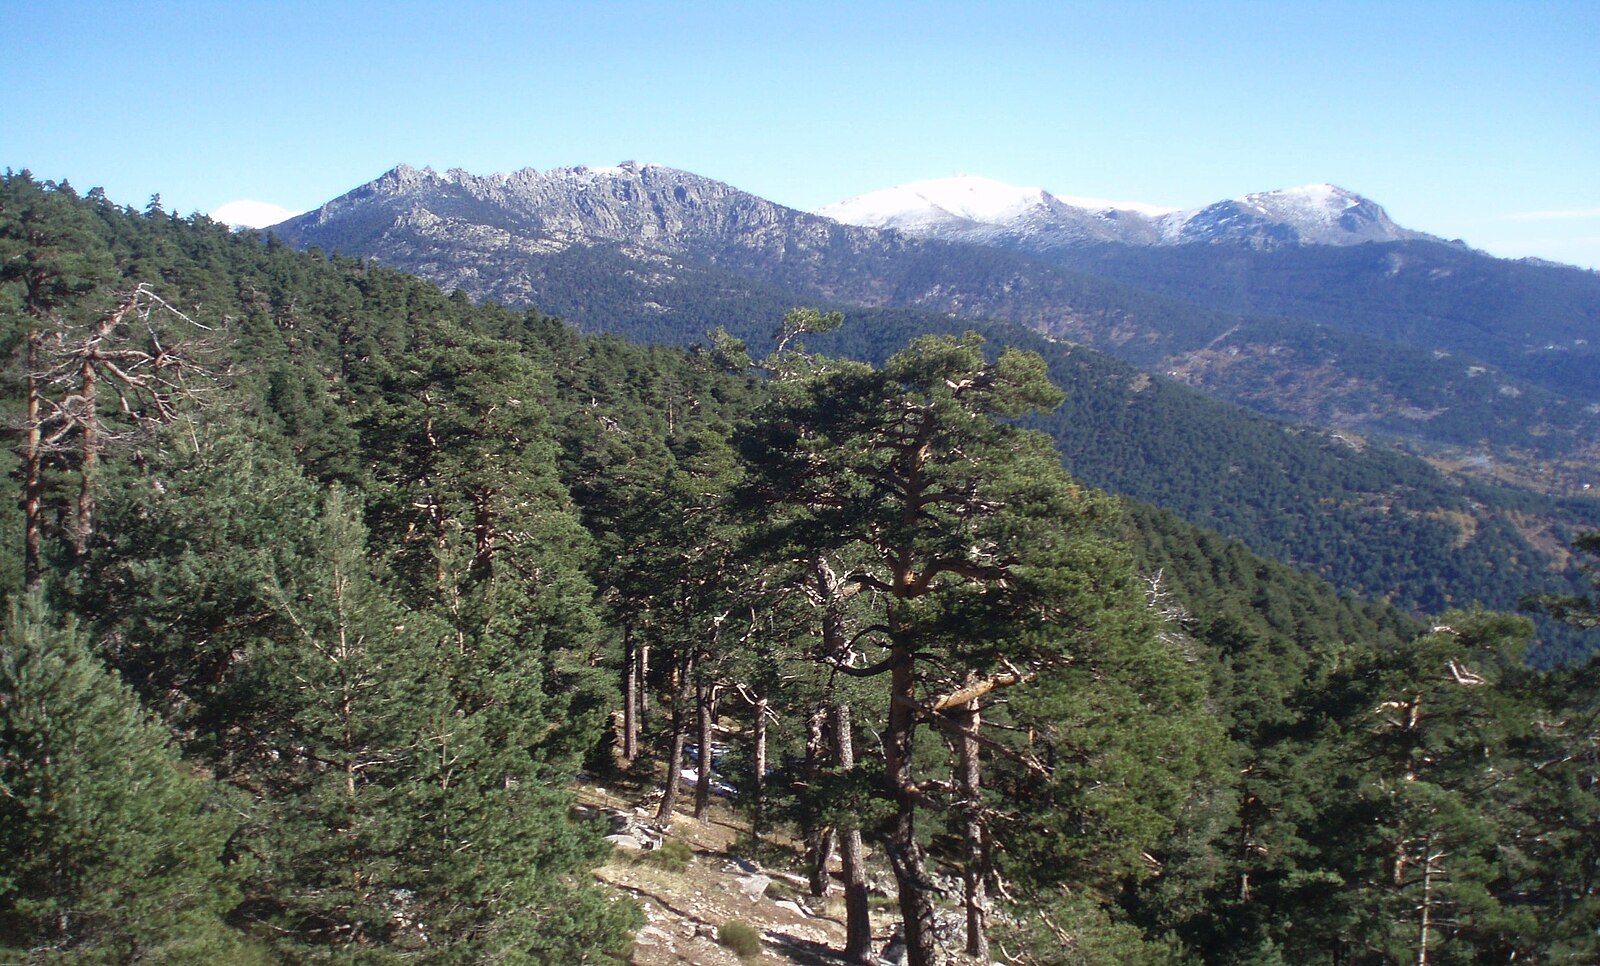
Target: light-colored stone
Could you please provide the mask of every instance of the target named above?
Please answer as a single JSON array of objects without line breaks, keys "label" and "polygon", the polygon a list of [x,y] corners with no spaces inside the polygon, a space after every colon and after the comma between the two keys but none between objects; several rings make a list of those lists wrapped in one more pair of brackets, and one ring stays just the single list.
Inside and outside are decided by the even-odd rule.
[{"label": "light-colored stone", "polygon": [[776,907],[792,912],[802,917],[811,918],[811,913],[803,907],[791,900],[779,900],[774,903]]},{"label": "light-colored stone", "polygon": [[744,877],[738,880],[739,889],[752,900],[760,899],[764,896],[771,881],[769,876],[757,874]]}]

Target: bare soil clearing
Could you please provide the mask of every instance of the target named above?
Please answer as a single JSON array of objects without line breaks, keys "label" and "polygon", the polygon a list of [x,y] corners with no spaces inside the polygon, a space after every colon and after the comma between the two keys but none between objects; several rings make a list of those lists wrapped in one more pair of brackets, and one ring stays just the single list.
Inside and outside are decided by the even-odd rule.
[{"label": "bare soil clearing", "polygon": [[[648,921],[637,935],[631,961],[638,966],[773,964],[843,964],[838,952],[845,943],[842,894],[837,881],[831,884],[827,898],[810,897],[798,864],[798,851],[782,835],[764,837],[759,846],[751,839],[747,824],[719,801],[706,823],[678,813],[663,838],[683,843],[693,853],[681,871],[642,852],[619,846],[610,861],[595,872],[598,879],[637,900]],[[585,786],[577,788],[580,805],[622,821],[625,815],[647,825],[654,822],[654,805],[637,806],[637,789]],[[718,928],[735,921],[747,923],[761,934],[762,952],[745,960],[717,942]],[[875,948],[882,949],[895,923],[891,915],[874,919]]]}]

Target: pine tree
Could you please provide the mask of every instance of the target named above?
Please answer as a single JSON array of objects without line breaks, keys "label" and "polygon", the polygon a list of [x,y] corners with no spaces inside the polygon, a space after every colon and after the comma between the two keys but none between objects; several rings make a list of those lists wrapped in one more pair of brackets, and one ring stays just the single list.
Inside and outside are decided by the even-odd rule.
[{"label": "pine tree", "polygon": [[1521,765],[1510,752],[1534,722],[1526,695],[1502,686],[1502,679],[1515,672],[1532,631],[1526,619],[1475,612],[1451,614],[1413,645],[1380,660],[1374,693],[1341,751],[1356,765],[1357,782],[1329,815],[1344,816],[1342,841],[1330,839],[1325,846],[1348,885],[1342,940],[1373,953],[1419,964],[1481,961],[1530,955],[1517,938],[1534,927],[1528,909],[1502,901],[1495,884],[1506,874],[1500,841],[1517,823],[1506,809],[1505,795]]},{"label": "pine tree", "polygon": [[387,548],[409,604],[450,623],[454,636],[449,674],[460,706],[481,720],[492,747],[505,748],[507,780],[552,779],[570,774],[594,748],[616,698],[608,639],[601,634],[593,587],[583,570],[593,549],[555,468],[555,450],[542,402],[550,391],[548,377],[506,344],[472,335],[445,322],[417,331],[414,345],[390,358],[369,360],[352,374],[363,415],[359,423],[364,452],[374,468],[367,515],[378,543]]},{"label": "pine tree", "polygon": [[1558,963],[1582,963],[1600,960],[1600,934],[1593,925],[1600,920],[1600,657],[1583,665],[1537,675],[1527,672],[1510,686],[1538,696],[1537,711],[1512,749],[1522,764],[1510,793],[1515,824],[1502,831],[1501,846],[1507,857],[1508,875],[1500,891],[1506,904],[1530,906],[1535,913],[1520,937],[1523,947]]},{"label": "pine tree", "polygon": [[253,723],[278,752],[261,777],[275,786],[261,805],[254,840],[263,871],[250,914],[292,938],[286,952],[299,959],[317,947],[418,955],[444,961],[479,961],[518,957],[575,962],[615,945],[632,922],[628,905],[609,903],[594,886],[569,879],[602,860],[604,843],[565,820],[566,793],[542,787],[526,763],[515,781],[505,777],[513,756],[499,747],[482,714],[463,714],[446,671],[455,666],[448,623],[397,605],[365,557],[365,535],[346,499],[335,490],[327,498],[317,532],[322,558],[287,573],[269,565],[263,575],[269,597],[295,631],[263,652],[263,678],[278,688],[266,717]]},{"label": "pine tree", "polygon": [[[532,649],[505,669],[467,663],[488,656],[459,644],[506,639],[505,631],[407,604],[407,588],[371,558],[356,502],[301,477],[286,450],[250,440],[249,426],[226,421],[198,437],[199,452],[177,447],[158,453],[107,502],[105,537],[85,567],[76,603],[101,617],[96,627],[126,675],[157,701],[191,748],[251,798],[235,847],[254,858],[256,871],[245,882],[240,918],[292,960],[343,950],[371,956],[424,955],[457,962],[548,952],[558,962],[611,946],[631,923],[630,906],[611,903],[578,877],[603,856],[604,842],[567,820],[568,793],[546,783],[563,779],[592,735],[593,722],[558,723],[530,712],[553,706],[538,689],[509,703],[484,692],[537,680],[544,656]],[[518,619],[569,627],[569,615],[551,616],[530,607]],[[506,643],[495,654],[517,653]]]},{"label": "pine tree", "polygon": [[[1137,736],[1182,749],[1174,781],[1155,797],[1154,815],[1174,812],[1207,728],[1188,713],[1201,692],[1178,655],[1159,647],[1128,559],[1100,534],[1112,522],[1109,505],[1068,480],[1046,441],[999,422],[1060,401],[1037,356],[1010,350],[988,363],[977,336],[957,339],[927,337],[891,359],[882,370],[843,365],[779,388],[784,400],[750,448],[772,505],[784,509],[770,535],[780,554],[862,547],[865,562],[844,578],[884,599],[884,622],[856,639],[878,659],[861,668],[831,654],[839,671],[855,676],[886,675],[884,794],[894,805],[894,817],[879,833],[896,875],[910,961],[920,964],[936,961],[932,883],[918,816],[950,793],[961,801],[964,865],[986,864],[988,811],[981,805],[972,748],[983,740],[972,711],[1003,691],[1014,705],[1035,693],[1040,713],[1027,722],[1127,719],[1143,700],[1171,721],[1171,731],[1133,729]],[[957,782],[926,774],[931,763],[949,769],[958,753],[919,745],[917,738],[927,727],[971,752]],[[1041,748],[999,746],[1017,764],[1053,775],[1049,735]],[[968,905],[977,907],[967,947],[983,953],[982,893],[968,886]],[[1155,832],[1158,822],[1117,840],[1119,847]],[[971,883],[987,879],[988,869],[972,868]]]},{"label": "pine tree", "polygon": [[[1511,901],[1533,904],[1539,911],[1525,937],[1527,945],[1548,955],[1552,962],[1587,962],[1600,957],[1600,934],[1592,925],[1600,919],[1600,655],[1592,655],[1587,662],[1541,674],[1524,670],[1512,686],[1539,696],[1533,725],[1515,747],[1523,765],[1516,777],[1513,806],[1520,823],[1509,835]],[[1538,595],[1524,602],[1570,625],[1592,633],[1600,624],[1600,597],[1578,595]],[[1588,532],[1574,541],[1574,547],[1586,556],[1582,565],[1594,587],[1599,591],[1600,532]]]},{"label": "pine tree", "polygon": [[134,695],[92,655],[72,620],[57,626],[34,594],[13,604],[0,649],[0,953],[26,961],[169,962],[239,961],[245,946],[222,921],[238,900],[239,864],[230,865],[224,855],[238,822],[232,797],[180,758],[163,728],[142,709]]},{"label": "pine tree", "polygon": [[0,187],[0,286],[16,289],[17,312],[8,312],[3,337],[8,350],[21,355],[23,410],[17,447],[21,465],[24,532],[22,555],[24,582],[29,589],[40,585],[44,572],[47,478],[52,447],[46,402],[50,365],[46,358],[46,343],[52,333],[68,331],[84,321],[81,303],[115,274],[110,259],[92,218],[71,194],[34,181],[27,171],[14,175],[8,171]]}]

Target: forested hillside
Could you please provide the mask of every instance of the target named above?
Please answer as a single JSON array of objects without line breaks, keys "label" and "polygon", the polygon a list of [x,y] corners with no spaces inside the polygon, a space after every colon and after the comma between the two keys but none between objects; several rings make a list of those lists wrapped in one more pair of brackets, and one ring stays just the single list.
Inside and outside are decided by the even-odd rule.
[{"label": "forested hillside", "polygon": [[[917,965],[957,952],[1027,963],[1186,962],[1234,963],[1593,962],[1600,905],[1599,664],[1531,668],[1527,619],[1470,609],[1415,618],[1359,599],[1162,512],[1090,489],[1083,457],[1029,428],[1063,420],[1112,447],[1139,447],[1138,404],[1172,391],[1115,373],[1131,396],[1102,412],[1059,407],[1086,398],[1074,358],[940,332],[849,362],[837,348],[861,322],[807,309],[721,320],[728,329],[694,352],[583,335],[541,312],[480,305],[399,273],[104,199],[18,174],[0,187],[0,281],[9,459],[0,712],[0,958],[25,962],[594,961],[624,958],[638,913],[587,875],[609,849],[598,828],[570,817],[568,785],[582,769],[664,782],[657,815],[706,814],[712,768],[679,789],[688,746],[730,745],[722,769],[756,828],[783,827],[820,859],[837,843],[854,963],[878,940],[860,928],[874,882],[887,882]],[[1548,598],[1551,613],[1592,625],[1592,602]],[[1325,476],[1366,467],[1326,440]],[[1303,489],[1270,493],[1276,511],[1302,509]]]},{"label": "forested hillside", "polygon": [[[1047,413],[1030,414],[1024,422],[1051,435],[1070,472],[1091,485],[1171,510],[1192,523],[1238,538],[1258,552],[1320,575],[1335,585],[1422,613],[1476,605],[1512,610],[1527,592],[1572,592],[1583,585],[1564,548],[1577,533],[1600,526],[1600,505],[1589,499],[1556,500],[1518,487],[1446,476],[1427,462],[1348,433],[1323,432],[1253,415],[1084,347],[1055,342],[1023,326],[904,310],[851,310],[849,326],[810,339],[819,351],[878,362],[920,334],[977,330],[996,343],[1026,348],[1044,358],[1052,380],[1066,391],[1066,402]],[[765,340],[768,318],[783,311],[783,294],[735,287],[702,286],[704,275],[679,269],[669,295],[672,313],[638,321],[610,297],[629,283],[593,290],[581,309],[629,338],[679,340],[694,326],[717,324],[717,310],[728,312],[726,328],[746,339]],[[1532,659],[1543,665],[1581,659],[1595,645],[1551,622],[1541,622]],[[589,249],[585,258],[604,259],[606,254]]]},{"label": "forested hillside", "polygon": [[[1448,477],[1420,459],[1349,434],[1322,432],[1226,407],[1172,381],[1155,378],[1092,350],[1051,341],[1021,326],[987,322],[981,328],[991,339],[1040,353],[1054,382],[1068,391],[1064,405],[1024,421],[1051,436],[1071,473],[1095,486],[1170,510],[1192,523],[1238,538],[1259,552],[1321,576],[1335,584],[1422,614],[1478,604],[1509,610],[1529,591],[1570,592],[1582,586],[1580,573],[1568,566],[1564,546],[1578,532],[1600,526],[1600,507],[1588,499],[1554,500],[1520,489]],[[882,311],[855,315],[859,335],[824,344],[869,359],[880,358],[881,346],[908,340],[920,331],[954,332],[971,323],[913,313]],[[1534,658],[1540,663],[1580,660],[1594,644],[1544,623]]]},{"label": "forested hillside", "polygon": [[1052,252],[1052,258],[1075,268],[1220,311],[1270,317],[1294,317],[1413,348],[1440,349],[1492,363],[1533,384],[1592,403],[1598,395],[1590,375],[1596,351],[1591,338],[1600,319],[1600,275],[1570,266],[1494,258],[1466,247],[1423,241],[1397,241],[1337,248],[1281,247],[1268,249],[1234,246],[1207,253],[1197,249],[1102,246]]}]

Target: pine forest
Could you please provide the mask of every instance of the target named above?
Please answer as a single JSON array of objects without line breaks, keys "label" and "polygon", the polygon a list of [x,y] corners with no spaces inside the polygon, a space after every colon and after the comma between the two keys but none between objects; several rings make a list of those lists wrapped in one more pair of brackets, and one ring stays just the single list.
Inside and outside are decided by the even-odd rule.
[{"label": "pine forest", "polygon": [[[1033,348],[966,330],[912,333],[880,352],[841,351],[862,320],[821,305],[718,320],[688,349],[583,334],[557,317],[472,299],[358,258],[294,249],[272,237],[7,172],[0,186],[0,310],[8,499],[0,502],[0,961],[21,963],[628,962],[644,918],[635,899],[592,875],[613,853],[606,822],[575,801],[580,781],[637,789],[658,829],[732,808],[752,850],[789,842],[795,874],[842,894],[843,941],[821,962],[878,963],[891,918],[907,963],[1590,964],[1600,960],[1600,687],[1595,587],[1526,587],[1523,607],[1450,606],[1419,589],[1364,599],[1157,508],[1081,482],[1069,440],[1117,418],[1062,406],[1078,389]],[[1560,660],[1528,660],[1537,621],[1567,628]],[[1572,559],[1600,563],[1600,534],[1572,534]],[[1405,564],[1425,582],[1428,556]]]}]

